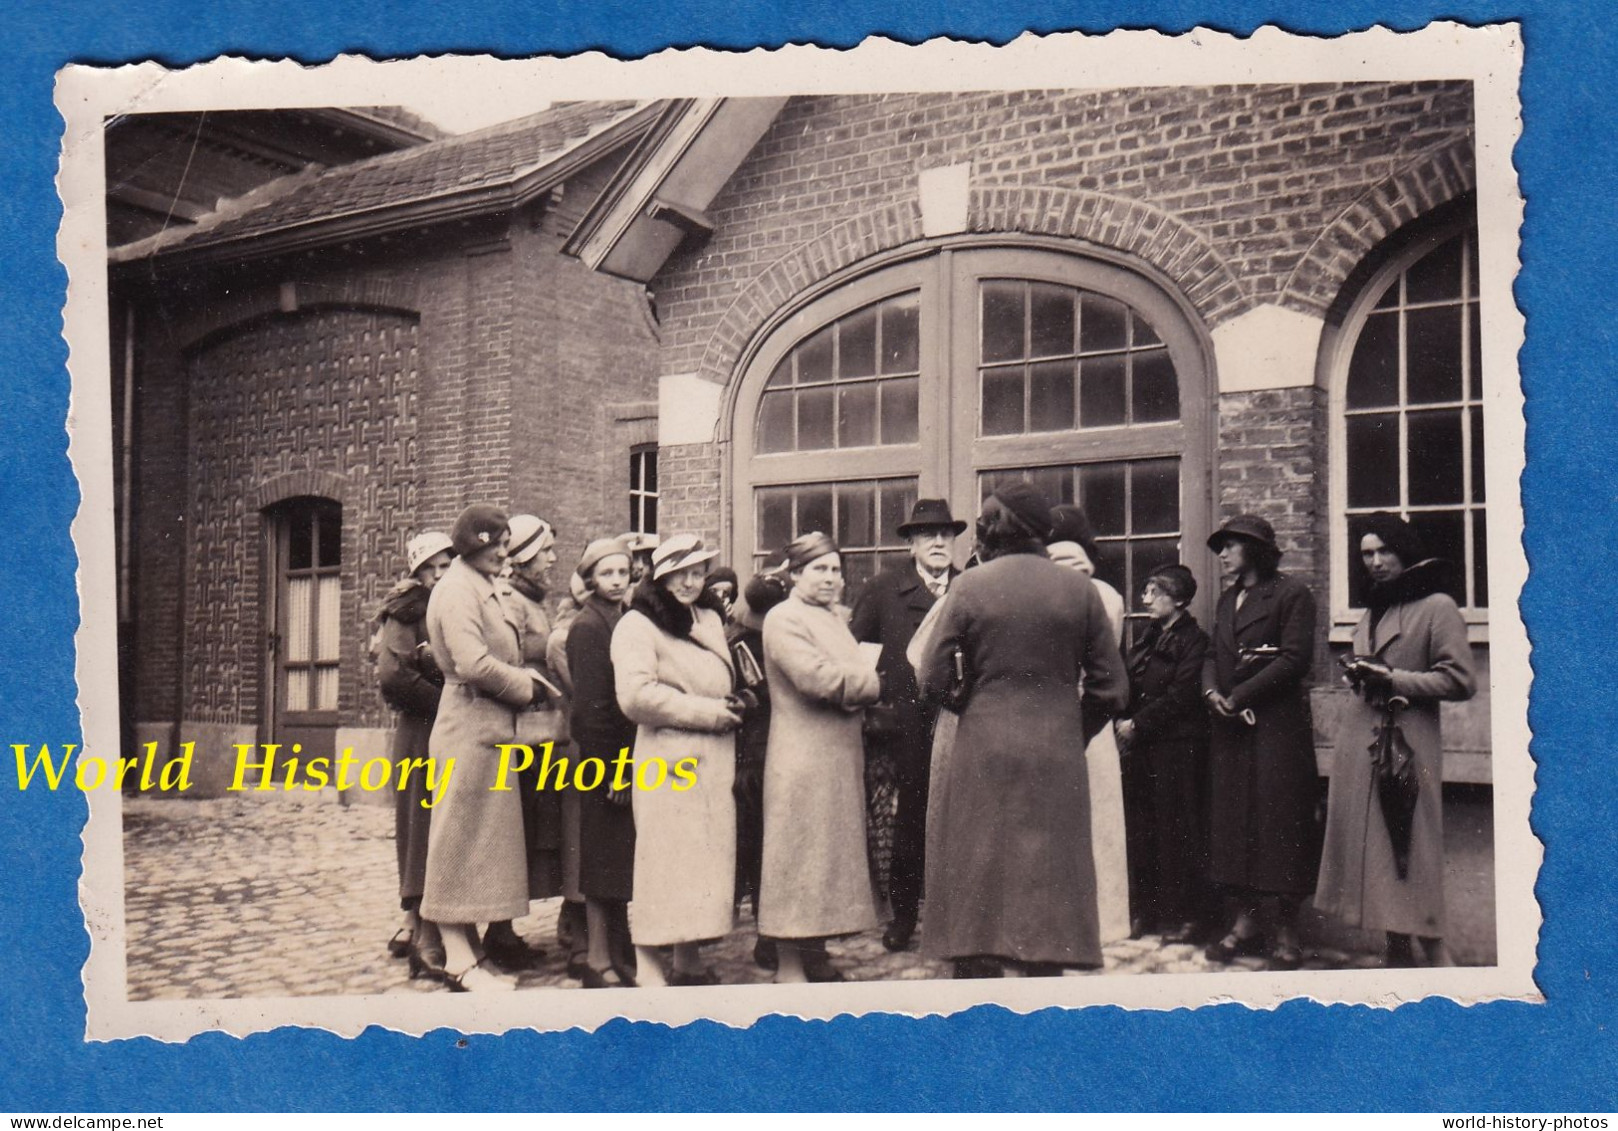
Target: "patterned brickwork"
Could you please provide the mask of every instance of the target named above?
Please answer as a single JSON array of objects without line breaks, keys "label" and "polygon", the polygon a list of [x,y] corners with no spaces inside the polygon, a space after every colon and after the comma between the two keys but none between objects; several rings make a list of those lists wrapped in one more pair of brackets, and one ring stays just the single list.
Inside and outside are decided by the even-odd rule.
[{"label": "patterned brickwork", "polygon": [[[258,713],[264,633],[260,603],[270,579],[260,577],[265,530],[257,507],[300,493],[317,490],[343,505],[341,618],[345,640],[364,639],[361,628],[395,574],[406,483],[415,475],[410,442],[415,428],[407,403],[419,370],[416,320],[385,312],[326,309],[265,321],[208,345],[192,361],[188,569],[183,718],[211,722],[251,721]],[[346,718],[370,713],[374,689],[360,686],[360,658],[352,646],[344,649],[339,708]]]},{"label": "patterned brickwork", "polygon": [[775,310],[808,283],[876,252],[921,238],[915,178],[925,168],[967,161],[972,164],[971,230],[1055,234],[1122,252],[1168,276],[1212,326],[1258,302],[1277,302],[1319,314],[1353,265],[1338,253],[1354,240],[1349,233],[1373,214],[1384,225],[1425,211],[1469,189],[1470,86],[1462,82],[1430,82],[937,95],[815,97],[792,100],[712,206],[718,230],[699,250],[673,258],[654,285],[664,317],[665,372],[692,372],[728,380],[741,347],[758,326],[758,312]]}]

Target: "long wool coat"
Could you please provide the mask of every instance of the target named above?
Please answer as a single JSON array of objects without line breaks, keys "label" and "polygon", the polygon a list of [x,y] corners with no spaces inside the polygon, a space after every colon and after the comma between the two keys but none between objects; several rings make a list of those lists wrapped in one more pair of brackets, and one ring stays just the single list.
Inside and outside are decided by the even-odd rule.
[{"label": "long wool coat", "polygon": [[[1121,756],[1112,727],[1106,726],[1094,735],[1085,750],[1091,806],[1092,849],[1096,864],[1097,899],[1100,935],[1103,944],[1130,938],[1132,911],[1130,901],[1128,844]],[[1109,583],[1091,578],[1116,640],[1120,645],[1126,609],[1124,599]]]},{"label": "long wool coat", "polygon": [[[425,616],[430,592],[413,579],[395,589],[386,601],[380,617],[377,663],[379,687],[384,700],[399,713],[391,752],[397,761],[425,758],[431,753],[430,738],[443,686],[443,674],[422,645],[428,643]],[[418,771],[410,774],[406,788],[395,793],[395,835],[401,902],[415,904],[423,894],[432,810],[421,805],[428,797],[425,774]]]},{"label": "long wool coat", "polygon": [[962,574],[946,600],[920,670],[923,691],[934,694],[948,685],[954,649],[962,649],[971,689],[948,758],[934,767],[928,843],[923,953],[938,958],[992,955],[1029,962],[1098,967],[1102,962],[1090,824],[1090,802],[1079,685],[1099,710],[1111,713],[1124,706],[1126,687],[1118,646],[1100,598],[1087,578],[1033,554],[1012,554]]},{"label": "long wool coat", "polygon": [[[1236,609],[1237,588],[1226,589],[1218,602],[1212,644],[1203,667],[1202,690],[1216,690],[1232,699],[1237,712],[1251,708],[1257,721],[1251,726],[1239,718],[1213,717],[1210,756],[1209,850],[1211,879],[1218,883],[1265,893],[1302,895],[1313,891],[1319,859],[1315,815],[1320,793],[1306,683],[1312,665],[1315,636],[1315,604],[1309,589],[1296,580],[1277,574],[1252,587],[1240,610]],[[1241,651],[1258,647],[1277,648],[1272,658],[1240,662]]]},{"label": "long wool coat", "polygon": [[881,688],[876,668],[860,654],[859,647],[838,613],[791,596],[768,613],[763,628],[767,680],[771,690],[772,713],[764,776],[764,844],[758,919],[761,935],[789,939],[821,937],[859,932],[876,926],[877,914],[867,861],[861,708],[878,701]]},{"label": "long wool coat", "polygon": [[1412,752],[1419,785],[1407,878],[1399,880],[1376,789],[1370,753],[1383,714],[1377,705],[1358,696],[1342,712],[1329,790],[1326,838],[1315,901],[1321,910],[1355,927],[1441,938],[1445,932],[1443,880],[1442,755],[1439,715],[1440,700],[1468,700],[1476,688],[1465,624],[1450,596],[1433,593],[1387,609],[1372,635],[1369,612],[1356,629],[1353,649],[1359,654],[1378,654],[1394,669],[1392,693],[1410,699],[1410,706],[1398,714],[1398,726]]},{"label": "long wool coat", "polygon": [[509,920],[528,912],[528,873],[520,795],[516,790],[494,791],[500,761],[497,745],[516,741],[516,713],[532,699],[534,682],[522,664],[518,628],[492,582],[458,558],[432,590],[426,618],[432,652],[447,679],[431,738],[431,750],[438,759],[455,758],[453,775],[434,811],[421,915],[434,922],[463,923]]},{"label": "long wool coat", "polygon": [[[724,700],[734,687],[731,660],[722,622],[715,612],[697,608],[689,637],[676,637],[640,610],[631,609],[614,629],[611,651],[618,701],[625,715],[638,726],[634,747],[637,782],[651,785],[657,778],[654,759],[662,759],[668,776],[654,789],[634,788],[633,807],[636,830],[631,937],[637,945],[654,946],[705,940],[725,935],[733,925],[736,840],[735,802],[731,790],[735,769],[734,734],[718,732],[727,722]],[[688,787],[673,775],[675,763],[695,758],[695,784]]]},{"label": "long wool coat", "polygon": [[[601,758],[610,768],[620,750],[634,746],[636,729],[619,708],[610,650],[612,634],[623,614],[622,606],[592,594],[570,627],[565,647],[574,690],[571,708],[571,731],[578,760]],[[613,802],[604,783],[596,789],[572,792],[579,796],[580,822],[579,888],[585,896],[602,900],[623,901],[632,898],[635,826],[631,805]]]},{"label": "long wool coat", "polygon": [[[564,757],[568,733],[563,701],[548,694],[517,715],[517,740],[535,750],[534,763],[517,775],[522,796],[525,838],[529,855],[529,898],[544,899],[563,894],[562,792],[555,789],[554,773],[544,789],[537,789],[543,744],[553,743],[555,757]],[[550,671],[546,660],[551,624],[543,605],[516,579],[510,579],[497,587],[518,626],[524,664],[540,671],[559,690],[562,682]]]}]

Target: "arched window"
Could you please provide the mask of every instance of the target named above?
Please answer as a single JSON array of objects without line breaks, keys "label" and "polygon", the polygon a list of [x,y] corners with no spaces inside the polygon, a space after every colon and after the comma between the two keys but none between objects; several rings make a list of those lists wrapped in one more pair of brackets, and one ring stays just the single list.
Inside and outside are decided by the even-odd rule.
[{"label": "arched window", "polygon": [[1085,505],[1102,545],[1098,573],[1131,599],[1153,566],[1179,558],[1183,538],[1200,550],[1211,506],[1205,348],[1184,309],[1162,286],[1123,266],[1049,249],[965,244],[875,270],[811,296],[764,330],[747,357],[733,405],[733,534],[757,564],[805,529],[825,529],[843,546],[851,590],[906,551],[895,530],[918,497],[946,497],[959,517],[970,519],[984,496],[1008,478],[1029,478],[1053,500]]},{"label": "arched window", "polygon": [[1334,523],[1333,607],[1340,622],[1356,620],[1369,582],[1358,553],[1360,517],[1381,510],[1400,514],[1419,530],[1431,553],[1452,563],[1450,593],[1473,623],[1485,623],[1489,597],[1486,564],[1485,454],[1480,357],[1478,270],[1475,227],[1468,223],[1430,233],[1392,257],[1369,279],[1344,320],[1334,385],[1333,492],[1338,518]]}]

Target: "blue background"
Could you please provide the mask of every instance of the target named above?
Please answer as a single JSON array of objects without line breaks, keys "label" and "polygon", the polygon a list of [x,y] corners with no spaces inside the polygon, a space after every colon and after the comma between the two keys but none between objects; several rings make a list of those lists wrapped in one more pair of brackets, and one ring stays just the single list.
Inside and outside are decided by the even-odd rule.
[{"label": "blue background", "polygon": [[0,803],[0,1018],[0,1109],[46,1111],[322,1108],[903,1107],[1614,1110],[1614,862],[1614,642],[1615,381],[1613,373],[1615,222],[1618,43],[1605,2],[1154,2],[798,1],[463,3],[158,2],[11,3],[0,45],[0,281],[0,528],[11,563],[0,584],[0,743],[77,740],[72,635],[78,621],[70,524],[79,500],[66,453],[68,382],[60,316],[66,281],[53,250],[60,209],[53,185],[62,125],[51,104],[53,73],[66,62],[187,64],[225,53],[319,62],[346,51],[401,58],[423,52],[570,53],[598,47],[629,58],[672,44],[746,48],[807,41],[848,46],[875,32],[914,42],[939,34],[1003,43],[1024,30],[1215,27],[1244,34],[1269,21],[1310,33],[1336,33],[1383,22],[1410,29],[1435,18],[1524,23],[1524,132],[1516,156],[1528,207],[1517,296],[1529,320],[1521,367],[1528,402],[1528,471],[1523,480],[1531,579],[1522,604],[1534,644],[1533,751],[1540,765],[1533,823],[1548,847],[1538,892],[1545,915],[1537,977],[1549,1003],[1461,1008],[1439,1001],[1387,1011],[1293,1003],[1271,1014],[1230,1007],[1166,1014],[1099,1009],[1018,1017],[987,1007],[949,1019],[768,1020],[743,1033],[704,1023],[679,1030],[617,1021],[594,1034],[405,1037],[373,1030],[354,1042],[294,1029],[240,1040],[209,1034],[177,1046],[142,1040],[86,1045],[80,969],[89,948],[76,898],[84,799],[73,791],[10,793]]}]

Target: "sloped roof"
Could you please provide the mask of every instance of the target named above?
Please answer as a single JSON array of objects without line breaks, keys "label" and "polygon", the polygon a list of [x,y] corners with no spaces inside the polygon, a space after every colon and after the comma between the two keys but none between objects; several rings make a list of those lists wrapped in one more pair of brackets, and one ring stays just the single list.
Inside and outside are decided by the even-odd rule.
[{"label": "sloped roof", "polygon": [[565,159],[582,151],[596,151],[592,143],[618,144],[635,136],[653,120],[654,103],[617,101],[567,104],[503,123],[346,165],[306,169],[229,200],[190,227],[173,229],[114,250],[112,260],[123,262],[216,249],[245,251],[244,245],[260,242],[288,243],[278,235],[321,242],[320,232],[339,240],[420,221],[436,202],[459,202],[469,211],[513,202],[512,193],[524,179],[565,163]]}]

